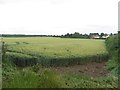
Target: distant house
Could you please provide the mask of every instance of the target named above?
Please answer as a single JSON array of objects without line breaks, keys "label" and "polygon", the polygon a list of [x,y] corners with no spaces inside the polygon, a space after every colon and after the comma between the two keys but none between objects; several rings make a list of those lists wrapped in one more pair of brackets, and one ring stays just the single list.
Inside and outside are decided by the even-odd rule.
[{"label": "distant house", "polygon": [[105,39],[109,37],[109,35],[108,34],[104,34],[101,38],[104,38]]},{"label": "distant house", "polygon": [[97,33],[90,33],[90,38],[92,39],[96,39],[100,38],[99,34]]}]

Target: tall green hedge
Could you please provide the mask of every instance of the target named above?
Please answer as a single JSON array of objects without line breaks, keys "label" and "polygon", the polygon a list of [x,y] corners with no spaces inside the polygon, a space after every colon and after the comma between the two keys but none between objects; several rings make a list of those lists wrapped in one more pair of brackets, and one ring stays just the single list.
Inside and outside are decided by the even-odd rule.
[{"label": "tall green hedge", "polygon": [[106,47],[111,57],[109,61],[107,63],[107,67],[110,71],[111,70],[112,73],[116,75],[119,75],[120,74],[119,71],[120,64],[119,63],[119,56],[120,52],[119,54],[120,48],[119,44],[120,38],[120,32],[119,34],[111,36],[107,39],[106,38],[105,44],[106,42]]}]

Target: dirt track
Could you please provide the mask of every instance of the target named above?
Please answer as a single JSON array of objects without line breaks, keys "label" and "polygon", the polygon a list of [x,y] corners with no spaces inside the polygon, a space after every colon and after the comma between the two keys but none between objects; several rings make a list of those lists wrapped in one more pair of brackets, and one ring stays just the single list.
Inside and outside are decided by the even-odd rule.
[{"label": "dirt track", "polygon": [[75,73],[86,75],[88,75],[94,77],[105,76],[109,73],[105,68],[105,66],[106,62],[96,63],[98,62],[89,62],[89,63],[81,65],[77,65],[65,67],[66,66],[62,67],[64,66],[60,67],[54,67],[50,68],[62,74],[63,73],[68,73],[66,72]]}]

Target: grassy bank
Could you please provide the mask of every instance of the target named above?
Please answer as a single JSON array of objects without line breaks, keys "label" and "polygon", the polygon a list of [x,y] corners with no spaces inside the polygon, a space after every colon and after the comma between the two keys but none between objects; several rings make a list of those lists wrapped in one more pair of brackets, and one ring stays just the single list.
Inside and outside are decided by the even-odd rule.
[{"label": "grassy bank", "polygon": [[[4,75],[5,73],[3,80],[3,88],[117,88],[118,86],[117,82],[117,78],[111,75],[112,76],[100,77],[95,77],[97,78],[87,76],[80,74],[67,73],[65,74],[60,74],[57,72],[50,70],[52,69],[47,69],[40,66],[41,65],[36,65],[32,67],[29,67],[20,69],[12,67],[7,65],[6,69],[5,66],[3,67],[4,71]],[[11,72],[8,72],[9,71]]]}]

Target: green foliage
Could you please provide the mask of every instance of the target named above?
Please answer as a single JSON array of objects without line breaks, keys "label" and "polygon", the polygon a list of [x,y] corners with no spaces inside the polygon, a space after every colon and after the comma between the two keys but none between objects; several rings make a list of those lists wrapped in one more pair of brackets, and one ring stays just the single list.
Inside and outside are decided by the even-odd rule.
[{"label": "green foliage", "polygon": [[[3,84],[3,88],[117,88],[118,84],[117,86],[117,78],[113,76],[111,76],[95,78],[87,76],[85,76],[78,74],[67,73],[67,74],[60,75],[55,72],[50,70],[51,69],[41,69],[41,71],[36,73],[31,70],[31,66],[30,68],[18,69],[14,69],[11,71],[6,72],[8,73],[9,77],[7,75],[7,79],[4,79]],[[10,67],[8,66],[7,66],[8,68]],[[6,68],[5,71],[7,71]],[[37,65],[36,67],[38,67]],[[6,77],[5,75],[4,77]],[[10,68],[11,70],[11,67]],[[13,74],[10,74],[11,73]]]},{"label": "green foliage", "polygon": [[33,65],[31,68],[32,71],[38,73],[40,70],[41,72],[43,68],[42,67],[40,64],[35,64],[37,65]]},{"label": "green foliage", "polygon": [[67,87],[65,84],[65,82],[63,78],[55,72],[52,71],[48,69],[44,70],[40,75],[40,79],[39,86],[41,88],[63,88]]},{"label": "green foliage", "polygon": [[118,55],[118,47],[119,49],[118,40],[118,35],[115,35],[110,37],[105,41],[106,43],[106,47],[109,53],[113,55]]},{"label": "green foliage", "polygon": [[116,62],[116,57],[112,57],[107,63],[106,69],[107,68],[109,70],[111,70],[117,67],[118,66],[118,62]]},{"label": "green foliage", "polygon": [[[120,67],[120,65],[118,64],[120,62],[118,61],[118,56],[119,56],[118,54],[120,53],[118,53],[120,51],[120,48],[118,43],[118,40],[120,40],[119,36],[120,36],[120,34],[114,35],[110,37],[106,40],[106,47],[108,51],[111,56],[111,59],[107,62],[107,66],[106,67],[107,67],[107,69],[111,70],[111,73],[115,75],[118,75],[119,73],[118,73],[118,67]],[[119,39],[118,38],[119,38]]]},{"label": "green foliage", "polygon": [[67,34],[61,36],[61,38],[78,38],[89,39],[89,35],[87,34],[81,34],[77,32],[76,32],[72,34],[67,33]]},{"label": "green foliage", "polygon": [[111,73],[120,79],[120,74],[118,73],[119,67],[118,69],[118,64],[116,67],[111,70]]},{"label": "green foliage", "polygon": [[[33,72],[30,68],[25,68],[21,70],[14,70],[14,74],[13,72],[12,75],[11,75],[6,79],[3,81],[3,88],[60,88],[67,87],[65,84],[65,82],[63,78],[55,72],[52,71],[48,69],[42,70],[41,72],[37,73]],[[8,72],[9,74],[11,73],[9,72]],[[6,77],[5,75],[4,77]]]},{"label": "green foliage", "polygon": [[8,80],[4,81],[3,84],[3,88],[37,88],[39,84],[39,75],[37,75],[37,74],[33,72],[28,69],[22,69],[24,70],[14,71],[14,73],[10,78],[9,76]]},{"label": "green foliage", "polygon": [[69,74],[71,73],[67,74],[63,76],[67,82],[66,84],[71,88],[117,88],[118,86],[117,82],[117,78],[112,76],[104,77],[95,78],[81,75],[75,74]]},{"label": "green foliage", "polygon": [[9,63],[2,63],[2,77],[3,81],[6,80],[13,75],[15,70],[17,69]]}]

